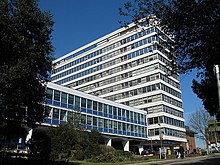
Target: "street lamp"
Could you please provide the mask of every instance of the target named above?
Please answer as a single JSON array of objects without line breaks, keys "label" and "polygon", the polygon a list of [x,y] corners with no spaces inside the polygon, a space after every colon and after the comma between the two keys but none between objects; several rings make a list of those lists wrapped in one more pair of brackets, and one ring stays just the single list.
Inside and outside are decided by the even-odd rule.
[{"label": "street lamp", "polygon": [[160,152],[160,159],[162,159],[162,141],[163,135],[161,131],[161,124],[157,124],[159,125],[159,135],[161,147]]}]

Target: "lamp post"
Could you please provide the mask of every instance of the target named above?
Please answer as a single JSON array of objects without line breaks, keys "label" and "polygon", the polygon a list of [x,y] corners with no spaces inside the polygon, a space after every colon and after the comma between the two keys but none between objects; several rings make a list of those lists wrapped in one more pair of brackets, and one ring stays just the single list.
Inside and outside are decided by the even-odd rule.
[{"label": "lamp post", "polygon": [[219,73],[220,73],[219,69],[219,65],[214,65],[214,74],[216,75],[217,83],[218,92],[219,106],[218,111],[220,111],[220,77]]},{"label": "lamp post", "polygon": [[162,159],[162,135],[163,137],[161,130],[161,124],[157,124],[159,125],[159,135],[161,148],[160,149],[160,159]]},{"label": "lamp post", "polygon": [[[220,113],[220,74],[219,65],[214,65],[214,73],[216,77],[217,81],[217,85],[218,95],[218,100],[219,102],[217,114]],[[214,130],[215,136],[215,140],[216,146],[217,148],[217,144],[216,129],[216,125],[217,119],[215,119],[215,125],[214,123],[215,132]]]}]

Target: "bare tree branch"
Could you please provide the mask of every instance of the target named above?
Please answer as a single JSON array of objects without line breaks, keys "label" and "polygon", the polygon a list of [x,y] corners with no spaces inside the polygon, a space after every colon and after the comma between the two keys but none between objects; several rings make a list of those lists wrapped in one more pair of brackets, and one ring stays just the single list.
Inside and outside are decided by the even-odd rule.
[{"label": "bare tree branch", "polygon": [[189,125],[191,129],[192,130],[197,133],[197,136],[196,137],[206,141],[207,142],[209,138],[209,133],[208,135],[206,131],[208,127],[208,121],[213,119],[212,115],[211,117],[210,115],[205,109],[201,108],[197,109],[194,113],[192,113],[189,119]]}]

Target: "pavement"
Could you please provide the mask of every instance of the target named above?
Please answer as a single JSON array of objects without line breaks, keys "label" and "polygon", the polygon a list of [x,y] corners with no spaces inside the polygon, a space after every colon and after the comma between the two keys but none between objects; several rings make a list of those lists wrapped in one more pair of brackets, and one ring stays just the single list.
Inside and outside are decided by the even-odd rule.
[{"label": "pavement", "polygon": [[148,162],[137,163],[129,164],[130,165],[170,165],[185,164],[185,165],[187,164],[191,164],[200,162],[205,161],[211,159],[220,158],[220,153],[214,153],[216,154],[212,154],[203,156],[189,157],[187,157],[183,159],[172,159],[160,160]]}]

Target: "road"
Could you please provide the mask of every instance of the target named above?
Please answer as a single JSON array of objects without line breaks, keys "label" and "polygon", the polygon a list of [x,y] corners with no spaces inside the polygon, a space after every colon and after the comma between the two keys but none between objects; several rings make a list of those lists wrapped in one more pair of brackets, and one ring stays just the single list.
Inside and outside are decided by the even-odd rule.
[{"label": "road", "polygon": [[191,159],[180,162],[164,163],[167,165],[182,165],[180,164],[189,165],[216,165],[220,164],[219,161],[220,163],[220,156],[214,156],[212,157],[208,157],[197,159]]},{"label": "road", "polygon": [[218,153],[216,154],[204,156],[194,157],[190,157],[183,159],[174,159],[158,161],[148,162],[139,163],[131,164],[134,165],[184,165],[182,164],[187,165],[216,165],[220,164],[220,153]]}]

